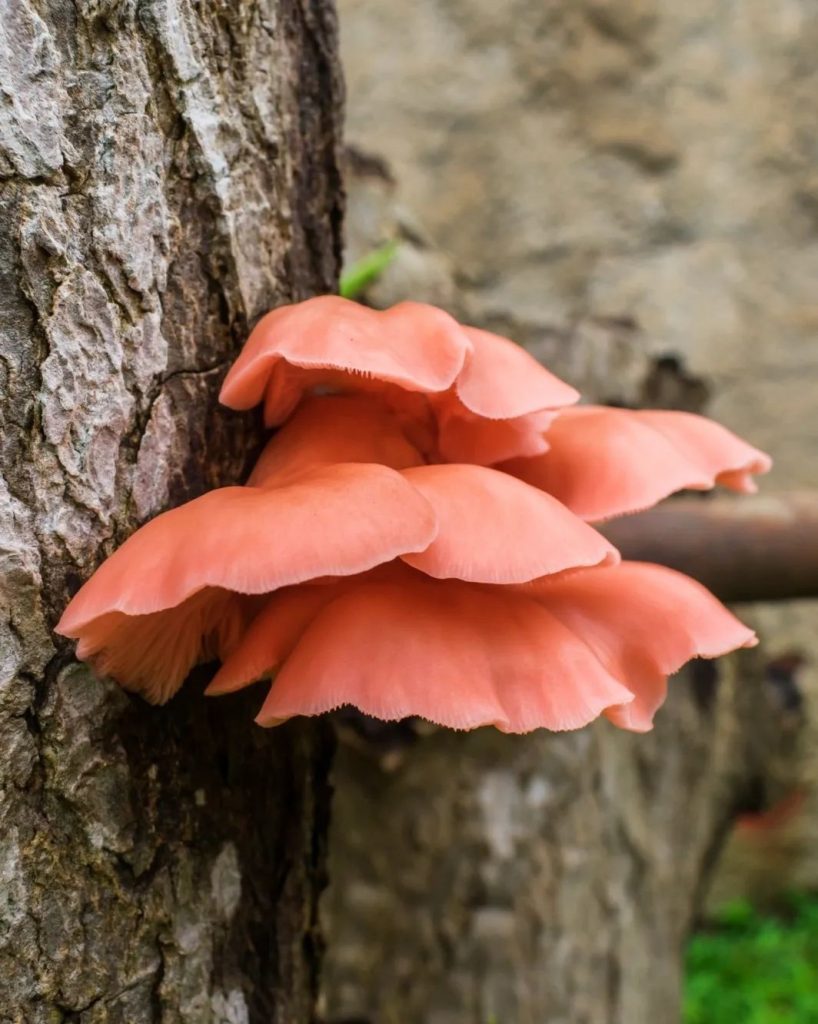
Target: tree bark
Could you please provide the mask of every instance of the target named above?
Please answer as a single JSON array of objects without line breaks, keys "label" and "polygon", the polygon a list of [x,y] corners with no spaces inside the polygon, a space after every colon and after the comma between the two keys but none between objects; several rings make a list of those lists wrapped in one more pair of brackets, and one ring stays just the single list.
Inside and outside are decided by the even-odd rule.
[{"label": "tree bark", "polygon": [[317,982],[316,896],[322,882],[330,744],[322,728],[293,726],[265,735],[251,725],[253,701],[205,702],[197,679],[167,708],[153,710],[78,664],[49,631],[69,596],[101,560],[143,520],[212,486],[239,480],[261,430],[257,420],[218,409],[217,386],[255,318],[275,303],[334,288],[339,264],[341,194],[337,155],[340,97],[334,18],[330,0],[142,0],[0,0],[0,385],[2,392],[0,535],[2,622],[0,637],[0,1021],[30,1024],[262,1024],[309,1021]]}]

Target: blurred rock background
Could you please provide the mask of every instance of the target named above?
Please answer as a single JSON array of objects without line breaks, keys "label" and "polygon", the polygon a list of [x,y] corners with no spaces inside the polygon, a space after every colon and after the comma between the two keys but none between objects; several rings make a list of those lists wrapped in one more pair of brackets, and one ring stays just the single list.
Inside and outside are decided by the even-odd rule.
[{"label": "blurred rock background", "polygon": [[[594,401],[702,410],[775,455],[775,470],[761,485],[770,491],[818,485],[818,31],[818,7],[810,0],[692,0],[680,5],[653,0],[415,0],[410,4],[385,4],[378,0],[339,0],[343,57],[348,89],[347,125],[349,202],[347,260],[351,262],[392,238],[402,241],[397,256],[366,296],[376,306],[410,297],[438,303],[470,321],[515,338]],[[760,631],[768,693],[757,705],[789,686],[804,694],[804,729],[792,728],[759,784],[758,807],[768,806],[797,785],[806,796],[772,841],[735,834],[715,878],[710,903],[749,891],[771,895],[792,885],[818,885],[818,800],[818,607],[807,603],[743,608]]]}]

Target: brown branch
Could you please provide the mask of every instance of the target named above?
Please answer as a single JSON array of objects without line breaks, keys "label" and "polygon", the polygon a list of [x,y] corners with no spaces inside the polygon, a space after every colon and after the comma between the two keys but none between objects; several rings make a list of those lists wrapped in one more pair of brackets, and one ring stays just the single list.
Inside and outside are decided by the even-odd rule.
[{"label": "brown branch", "polygon": [[683,496],[649,511],[603,524],[600,529],[620,550],[624,558],[656,562],[683,571],[700,581],[726,602],[769,601],[818,597],[818,491],[802,491],[771,496],[737,497],[717,496],[711,497]]}]

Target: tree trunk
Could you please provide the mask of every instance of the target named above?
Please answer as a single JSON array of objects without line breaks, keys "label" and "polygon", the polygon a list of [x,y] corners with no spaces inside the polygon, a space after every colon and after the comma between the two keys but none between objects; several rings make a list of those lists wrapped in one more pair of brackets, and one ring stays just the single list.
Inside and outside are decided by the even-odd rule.
[{"label": "tree trunk", "polygon": [[98,562],[146,518],[213,485],[238,481],[259,434],[258,420],[218,410],[217,386],[256,316],[278,302],[333,288],[339,264],[340,194],[337,148],[340,94],[331,0],[153,0],[119,3],[102,0],[0,0],[0,319],[2,411],[0,727],[0,1022],[110,1024],[296,1024],[310,1019],[316,982],[315,904],[321,881],[330,743],[323,728],[292,726],[268,735],[252,727],[253,701],[206,702],[196,679],[168,708],[154,710],[78,665],[49,632],[67,599]]}]

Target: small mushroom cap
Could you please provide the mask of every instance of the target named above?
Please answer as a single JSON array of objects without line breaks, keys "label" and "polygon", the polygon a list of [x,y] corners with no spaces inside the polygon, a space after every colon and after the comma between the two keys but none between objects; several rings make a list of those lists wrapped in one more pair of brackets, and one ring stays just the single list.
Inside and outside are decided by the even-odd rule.
[{"label": "small mushroom cap", "polygon": [[450,405],[442,405],[437,408],[438,424],[437,450],[441,459],[448,462],[471,463],[484,466],[493,466],[513,458],[533,457],[545,453],[549,446],[544,435],[557,415],[553,410],[534,413],[513,419],[501,420],[483,419],[461,408],[454,408]]},{"label": "small mushroom cap", "polygon": [[466,331],[473,347],[453,388],[443,395],[431,398],[439,421],[439,453],[447,461],[491,465],[516,457],[530,457],[544,453],[549,448],[543,435],[561,408],[579,400],[578,392],[548,371],[522,347],[507,339],[483,330],[467,327]]},{"label": "small mushroom cap", "polygon": [[262,606],[237,643],[232,647],[222,666],[204,692],[209,696],[223,695],[241,689],[270,674],[287,658],[302,635],[319,612],[328,604],[350,590],[367,583],[400,582],[412,578],[410,570],[400,562],[394,561],[357,576],[345,578],[337,577],[293,587],[284,588],[266,597]]},{"label": "small mushroom cap", "polygon": [[496,420],[510,420],[547,409],[556,409],[576,403],[580,396],[576,390],[552,374],[521,346],[512,341],[487,331],[466,326],[464,330],[473,347],[454,385],[454,393],[465,408],[480,417]]},{"label": "small mushroom cap", "polygon": [[306,584],[282,589],[269,596],[262,608],[204,692],[210,696],[223,695],[242,688],[270,673],[288,657],[300,637],[322,608],[346,589],[343,583],[329,584]]},{"label": "small mushroom cap", "polygon": [[417,575],[399,582],[366,584],[345,590],[336,600],[326,603],[300,637],[281,668],[256,721],[269,726],[296,715],[315,715],[348,704],[385,721],[417,716],[458,730],[493,725],[506,732],[526,732],[541,727],[557,730],[574,729],[589,723],[607,708],[629,702],[633,695],[611,675],[584,643],[538,603],[521,594],[451,580],[437,581]]},{"label": "small mushroom cap", "polygon": [[402,474],[429,502],[436,514],[439,528],[436,538],[424,551],[403,555],[403,560],[420,571],[438,578],[454,578],[475,582],[504,584],[517,583],[573,568],[614,563],[619,560],[618,552],[602,535],[575,516],[549,495],[497,470],[471,465],[427,465],[403,470]]},{"label": "small mushroom cap", "polygon": [[713,658],[757,643],[754,632],[744,625],[702,585],[677,571],[653,564],[625,561],[611,568],[591,569],[539,581],[520,592],[537,595],[539,602],[589,646],[608,670],[634,693],[634,701],[605,711],[606,716],[620,728],[641,732],[651,730],[655,713],[665,700],[668,677],[693,658]]},{"label": "small mushroom cap", "polygon": [[751,492],[756,489],[751,475],[769,471],[771,460],[722,426],[696,414],[672,411],[639,411],[590,406],[562,411],[547,433],[549,449],[544,455],[505,462],[497,467],[553,495],[581,518],[594,522],[645,509],[680,489],[708,490],[719,483],[738,491]]},{"label": "small mushroom cap", "polygon": [[384,403],[373,397],[363,396],[313,396],[304,400],[291,417],[276,433],[264,448],[248,480],[249,486],[263,486],[280,483],[287,479],[301,475],[307,468],[338,463],[372,463],[400,469],[421,464],[424,459],[401,431],[398,417]]},{"label": "small mushroom cap", "polygon": [[459,323],[443,311],[422,303],[405,302],[385,311],[376,311],[336,296],[320,296],[298,304],[281,307],[261,318],[225,380],[220,397],[224,404],[236,409],[249,409],[265,399],[265,419],[268,425],[277,425],[287,417],[306,390],[318,386],[366,388],[368,382],[394,384],[408,390],[429,393],[444,391],[453,384],[472,345]]}]

